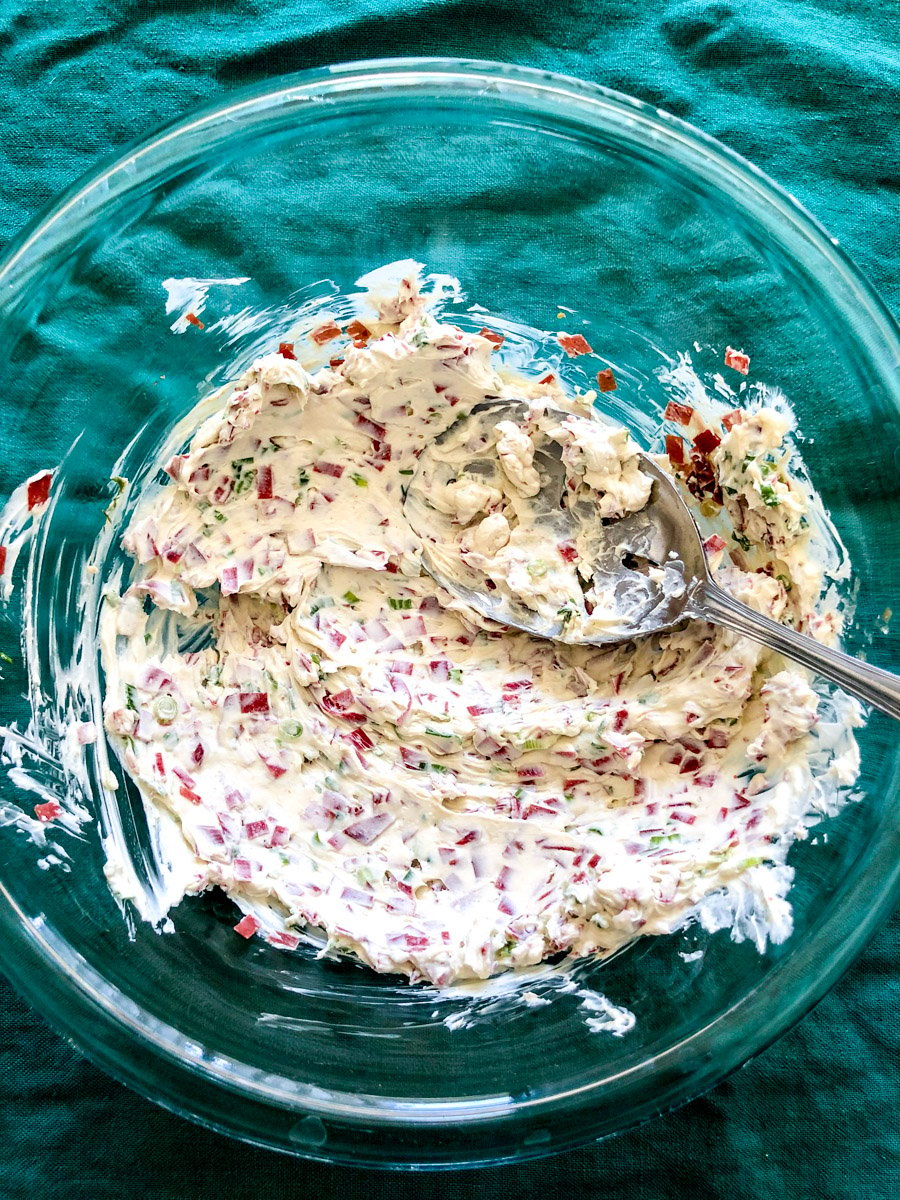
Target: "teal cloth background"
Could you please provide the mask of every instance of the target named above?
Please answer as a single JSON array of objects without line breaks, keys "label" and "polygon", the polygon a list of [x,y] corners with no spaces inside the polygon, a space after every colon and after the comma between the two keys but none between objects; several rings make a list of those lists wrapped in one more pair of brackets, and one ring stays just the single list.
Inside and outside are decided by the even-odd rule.
[{"label": "teal cloth background", "polygon": [[[895,0],[649,0],[242,0],[78,0],[0,0],[0,243],[94,161],[197,103],[273,74],[335,61],[403,54],[447,54],[501,59],[563,71],[630,92],[693,122],[753,160],[804,202],[843,243],[896,311],[900,305],[900,170],[900,7]],[[67,1046],[0,980],[0,1200],[279,1200],[479,1196],[661,1199],[668,1196],[883,1199],[900,1195],[897,1070],[900,1047],[899,920],[895,917],[842,982],[802,1024],[711,1094],[652,1124],[597,1146],[539,1163],[458,1175],[373,1177],[370,1173],[308,1164],[240,1145],[171,1116],[106,1078]]]}]

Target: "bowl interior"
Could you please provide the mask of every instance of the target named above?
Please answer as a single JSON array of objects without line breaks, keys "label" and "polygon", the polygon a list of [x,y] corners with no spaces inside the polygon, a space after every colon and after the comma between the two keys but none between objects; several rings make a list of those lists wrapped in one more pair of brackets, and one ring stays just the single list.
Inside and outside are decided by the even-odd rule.
[{"label": "bowl interior", "polygon": [[[784,390],[798,415],[804,461],[849,550],[859,594],[846,648],[890,667],[891,651],[880,629],[897,588],[900,535],[892,518],[900,424],[868,293],[811,223],[751,171],[644,106],[527,71],[418,65],[315,75],[186,125],[72,200],[5,269],[11,283],[0,304],[0,358],[13,399],[4,487],[65,459],[58,502],[43,526],[29,594],[18,588],[6,612],[2,642],[13,658],[2,689],[2,722],[25,729],[34,704],[54,707],[51,682],[79,650],[89,612],[73,583],[102,526],[115,464],[133,438],[132,462],[150,453],[211,384],[222,380],[376,265],[407,257],[461,280],[466,297],[449,304],[459,321],[481,322],[470,306],[538,328],[581,331],[615,368],[620,384],[608,408],[648,444],[668,396],[656,371],[685,351],[711,383],[727,343],[749,351],[753,376]],[[559,977],[473,995],[442,995],[302,950],[292,955],[233,936],[234,906],[217,894],[183,902],[166,933],[120,911],[104,881],[97,760],[80,783],[50,745],[46,761],[25,757],[30,774],[73,794],[93,815],[81,831],[35,845],[12,818],[36,801],[5,777],[0,852],[3,920],[15,942],[12,977],[55,1021],[110,1068],[164,1102],[252,1139],[322,1157],[399,1162],[473,1161],[535,1153],[624,1127],[700,1090],[753,1053],[814,1001],[856,950],[890,893],[900,747],[888,719],[875,715],[861,732],[859,799],[793,849],[795,933],[765,953],[694,926]],[[173,333],[164,279],[211,281],[200,330]],[[123,779],[119,804],[137,856],[147,847],[140,805]],[[615,1021],[597,995],[635,1014],[634,1029],[621,1036],[599,1027]],[[33,623],[26,664],[17,649],[24,605]],[[558,366],[572,385],[590,383],[584,361]],[[530,986],[552,1002],[530,1007],[520,996]]]}]

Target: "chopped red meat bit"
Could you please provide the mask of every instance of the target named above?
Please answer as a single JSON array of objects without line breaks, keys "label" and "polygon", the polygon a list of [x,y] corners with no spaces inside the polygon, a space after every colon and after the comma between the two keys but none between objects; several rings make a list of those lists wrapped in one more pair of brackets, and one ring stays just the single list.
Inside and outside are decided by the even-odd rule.
[{"label": "chopped red meat bit", "polygon": [[56,801],[49,801],[34,806],[34,812],[39,821],[43,823],[48,823],[58,818],[62,813],[62,808]]},{"label": "chopped red meat bit", "polygon": [[343,364],[345,360],[339,357],[337,358],[333,358],[329,360],[329,366],[334,369]]},{"label": "chopped red meat bit", "polygon": [[269,708],[268,694],[264,692],[247,692],[239,694],[239,704],[241,713],[269,713]]},{"label": "chopped red meat bit", "polygon": [[578,557],[578,552],[576,546],[570,542],[564,542],[558,544],[557,548],[562,558],[567,562],[574,562]]},{"label": "chopped red meat bit", "polygon": [[267,465],[261,465],[258,469],[256,483],[257,494],[260,499],[271,499],[273,496],[273,479],[271,466]]},{"label": "chopped red meat bit", "polygon": [[277,353],[286,359],[296,361],[296,356],[294,352],[294,343],[290,342],[280,342]]},{"label": "chopped red meat bit", "polygon": [[340,479],[345,469],[343,465],[323,461],[319,461],[312,464],[312,471],[321,474]]},{"label": "chopped red meat bit", "polygon": [[356,424],[360,427],[374,439],[378,441],[384,441],[387,433],[385,426],[360,413],[356,418]]},{"label": "chopped red meat bit", "polygon": [[555,376],[551,371],[537,381],[542,385],[552,384],[555,380]]},{"label": "chopped red meat bit", "polygon": [[675,422],[684,426],[689,425],[694,415],[694,409],[690,406],[681,404],[674,401],[669,401],[664,412],[664,419]]},{"label": "chopped red meat bit", "polygon": [[185,316],[185,320],[190,324],[198,329],[203,330],[205,327],[204,323],[192,312],[188,312]]},{"label": "chopped red meat bit", "polygon": [[357,821],[346,827],[344,831],[346,836],[364,845],[370,845],[386,829],[394,822],[395,818],[387,813],[378,813]]},{"label": "chopped red meat bit", "polygon": [[665,445],[666,453],[671,463],[678,466],[685,464],[685,446],[684,439],[678,435],[666,435],[665,440]]},{"label": "chopped red meat bit", "polygon": [[234,927],[234,931],[244,938],[249,939],[257,932],[260,926],[258,921],[252,915],[245,915]]},{"label": "chopped red meat bit", "polygon": [[27,482],[27,505],[29,512],[48,501],[52,476],[52,472],[47,472]]},{"label": "chopped red meat bit", "polygon": [[745,375],[748,375],[750,361],[749,356],[742,352],[737,351],[729,346],[726,350],[724,358],[725,365]]},{"label": "chopped red meat bit", "polygon": [[617,382],[613,371],[610,367],[598,372],[597,377],[597,381],[601,392],[605,392],[617,390]]},{"label": "chopped red meat bit", "polygon": [[355,319],[348,324],[345,332],[353,339],[355,344],[360,344],[364,345],[372,335],[370,330],[358,319]]},{"label": "chopped red meat bit", "polygon": [[374,747],[374,743],[365,731],[361,728],[356,728],[346,737],[360,750],[371,749]]},{"label": "chopped red meat bit", "polygon": [[721,441],[720,437],[713,431],[709,429],[703,429],[693,440],[693,445],[702,455],[709,455],[714,449],[720,445]]},{"label": "chopped red meat bit", "polygon": [[341,328],[333,321],[325,323],[310,332],[310,338],[318,345],[323,345],[341,335]]},{"label": "chopped red meat bit", "polygon": [[734,426],[736,424],[740,423],[742,419],[742,414],[741,410],[737,409],[726,414],[722,419],[722,424],[726,430],[730,431]]},{"label": "chopped red meat bit", "polygon": [[726,548],[726,541],[717,534],[713,534],[704,541],[704,549],[709,554],[714,554],[718,553]]},{"label": "chopped red meat bit", "polygon": [[491,330],[485,326],[479,331],[479,335],[492,343],[494,347],[498,347],[502,345],[505,339],[505,335]]},{"label": "chopped red meat bit", "polygon": [[557,338],[558,342],[569,357],[576,357],[582,355],[593,353],[592,347],[581,334],[570,335],[566,334],[559,334]]}]

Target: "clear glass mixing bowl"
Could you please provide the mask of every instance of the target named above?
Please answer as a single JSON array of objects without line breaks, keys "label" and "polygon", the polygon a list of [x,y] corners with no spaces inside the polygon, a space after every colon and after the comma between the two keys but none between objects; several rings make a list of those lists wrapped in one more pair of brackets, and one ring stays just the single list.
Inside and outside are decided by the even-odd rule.
[{"label": "clear glass mixing bowl", "polygon": [[[247,309],[269,321],[272,340],[328,288],[296,289],[329,278],[345,293],[364,270],[409,255],[462,280],[472,302],[539,327],[553,326],[558,306],[621,371],[628,418],[646,438],[664,400],[653,369],[694,343],[746,347],[761,378],[784,389],[800,416],[806,462],[855,564],[860,599],[846,646],[890,668],[900,662],[878,626],[897,593],[900,541],[896,513],[900,404],[898,332],[878,298],[838,247],[793,200],[742,159],[683,123],[627,97],[554,75],[490,63],[408,60],[339,66],[278,81],[172,125],[76,185],[22,235],[0,264],[0,347],[6,391],[6,487],[68,455],[26,572],[20,565],[1,640],[15,661],[4,669],[1,721],[25,729],[33,708],[46,709],[94,617],[77,589],[83,558],[103,525],[112,465],[134,436],[145,449],[193,405],[203,378],[217,378],[260,334],[241,325]],[[182,903],[167,934],[122,915],[104,880],[99,786],[81,800],[94,817],[79,833],[52,833],[69,858],[54,864],[15,819],[41,799],[4,771],[0,863],[3,970],[47,1019],[106,1070],[166,1106],[247,1140],[319,1159],[408,1166],[493,1162],[542,1154],[620,1130],[695,1096],[768,1044],[815,1003],[853,959],[891,904],[900,876],[896,727],[876,713],[861,732],[860,798],[793,850],[795,933],[765,953],[695,929],[638,944],[608,962],[579,967],[574,988],[540,1007],[441,995],[301,951],[292,955],[234,936],[230,902],[211,896]],[[162,279],[249,277],[244,285],[212,288],[202,331],[172,334]],[[635,1013],[635,1029],[620,1038],[588,1028],[581,992],[592,988]],[[15,738],[6,747],[52,789],[77,787],[61,748],[36,768]],[[123,784],[119,808],[141,854],[141,808]],[[15,650],[25,620],[24,656]]]}]

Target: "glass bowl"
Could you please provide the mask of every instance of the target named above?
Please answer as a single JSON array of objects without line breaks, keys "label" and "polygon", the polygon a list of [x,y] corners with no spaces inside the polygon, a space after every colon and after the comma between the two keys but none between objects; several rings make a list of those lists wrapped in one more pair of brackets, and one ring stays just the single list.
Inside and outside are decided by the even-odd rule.
[{"label": "glass bowl", "polygon": [[[900,541],[895,505],[900,439],[900,342],[888,312],[839,247],[793,200],[748,163],[682,122],[628,97],[551,74],[493,63],[405,60],[337,66],[273,82],[179,121],[79,182],[18,239],[0,265],[0,346],[6,382],[6,486],[61,462],[50,507],[16,565],[0,643],[8,653],[0,713],[7,735],[0,835],[0,912],[6,973],[51,1023],[106,1070],[167,1107],[249,1141],[321,1160],[413,1167],[496,1162],[545,1154],[621,1130],[696,1096],[767,1045],[809,1009],[852,961],[892,903],[900,876],[896,727],[876,713],[860,733],[862,766],[857,799],[792,850],[794,935],[764,952],[692,926],[665,938],[644,939],[610,960],[503,982],[481,994],[443,994],[300,950],[292,955],[233,935],[233,906],[216,894],[182,902],[163,931],[119,908],[105,883],[103,841],[119,823],[150,879],[140,805],[123,782],[114,812],[101,799],[102,746],[75,753],[56,720],[78,673],[95,699],[99,683],[94,651],[95,605],[80,588],[85,557],[103,528],[115,466],[126,446],[144,453],[261,339],[274,342],[334,291],[348,292],[363,271],[408,256],[462,280],[470,304],[537,327],[582,329],[623,379],[615,398],[640,437],[650,437],[666,398],[656,370],[686,349],[731,344],[751,353],[754,374],[788,394],[798,414],[809,472],[851,553],[859,599],[846,647],[887,667],[900,665],[882,630],[897,591]],[[163,279],[246,279],[243,284],[192,285],[207,328],[173,332]],[[61,793],[90,818],[37,829],[28,818],[36,801]],[[620,1007],[636,1017],[630,1033],[614,1029]],[[524,987],[551,998],[548,1004],[520,1003]],[[713,381],[720,356],[703,368]]]}]

